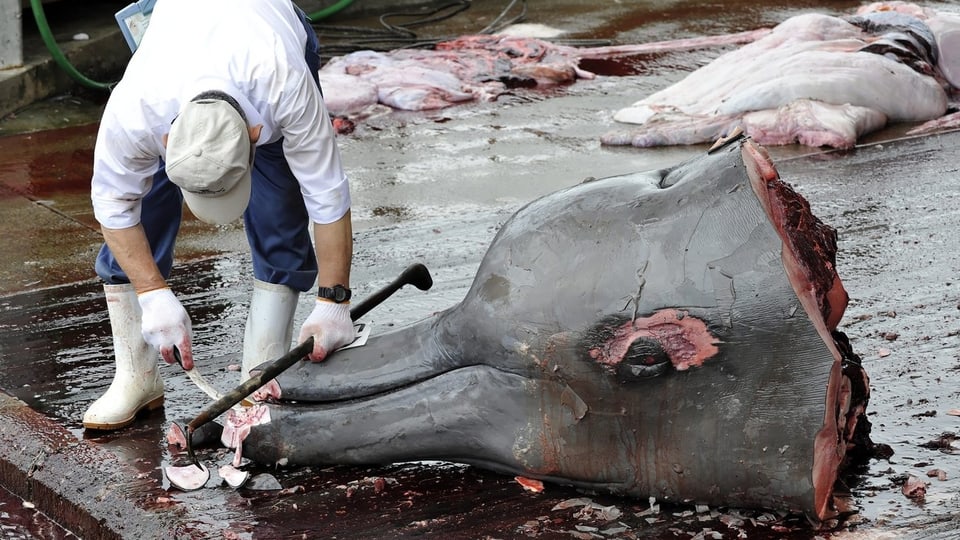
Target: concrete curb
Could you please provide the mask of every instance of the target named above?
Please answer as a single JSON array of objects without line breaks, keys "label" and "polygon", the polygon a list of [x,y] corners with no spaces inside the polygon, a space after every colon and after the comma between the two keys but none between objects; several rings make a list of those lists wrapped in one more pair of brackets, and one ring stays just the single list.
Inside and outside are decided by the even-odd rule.
[{"label": "concrete curb", "polygon": [[[80,83],[71,78],[53,59],[42,43],[30,44],[25,52],[24,67],[0,71],[0,117],[43,99],[78,87]],[[123,70],[130,57],[130,52],[118,29],[107,26],[89,28],[90,39],[82,41],[72,41],[59,44],[64,55],[81,74],[96,81],[100,77],[115,76]]]},{"label": "concrete curb", "polygon": [[81,538],[115,539],[130,538],[176,538],[177,523],[174,516],[140,507],[132,499],[149,497],[149,491],[133,493],[129,486],[138,474],[113,454],[85,441],[80,440],[60,425],[31,409],[22,401],[0,391],[0,481],[6,489],[27,501],[60,525]]}]

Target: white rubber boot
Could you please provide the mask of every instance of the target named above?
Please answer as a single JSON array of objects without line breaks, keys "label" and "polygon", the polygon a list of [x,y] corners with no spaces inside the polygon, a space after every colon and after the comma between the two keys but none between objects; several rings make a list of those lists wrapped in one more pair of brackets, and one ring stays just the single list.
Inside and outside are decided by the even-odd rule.
[{"label": "white rubber boot", "polygon": [[131,424],[139,411],[145,408],[153,410],[162,406],[164,397],[163,382],[158,369],[158,353],[144,341],[141,331],[141,311],[133,285],[104,285],[104,289],[112,332],[116,369],[114,378],[106,393],[93,403],[83,416],[83,424],[86,429],[115,430]]},{"label": "white rubber boot", "polygon": [[293,326],[293,320],[300,292],[287,286],[268,283],[255,279],[245,331],[241,376],[241,382],[247,380],[251,369],[265,362],[275,360],[290,350]]}]

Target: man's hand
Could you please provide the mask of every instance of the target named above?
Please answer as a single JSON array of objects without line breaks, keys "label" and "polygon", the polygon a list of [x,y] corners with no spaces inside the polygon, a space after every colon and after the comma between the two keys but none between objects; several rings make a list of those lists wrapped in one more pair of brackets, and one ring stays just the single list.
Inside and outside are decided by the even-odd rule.
[{"label": "man's hand", "polygon": [[354,328],[347,304],[338,304],[321,300],[317,300],[316,306],[303,324],[298,341],[303,342],[310,337],[314,337],[314,348],[309,357],[312,361],[318,362],[323,360],[329,353],[352,342],[355,338]]},{"label": "man's hand", "polygon": [[192,345],[192,328],[190,318],[183,306],[169,288],[160,288],[137,295],[142,311],[142,333],[145,341],[159,351],[163,360],[169,364],[178,363],[174,353],[174,348],[179,349],[183,369],[188,371],[193,368]]}]

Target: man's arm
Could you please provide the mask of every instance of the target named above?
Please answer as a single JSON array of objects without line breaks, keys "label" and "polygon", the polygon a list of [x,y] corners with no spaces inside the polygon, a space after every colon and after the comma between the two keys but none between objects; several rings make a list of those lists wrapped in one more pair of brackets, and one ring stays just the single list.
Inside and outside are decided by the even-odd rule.
[{"label": "man's arm", "polygon": [[[322,287],[332,287],[339,284],[349,288],[352,259],[352,227],[351,214],[349,209],[341,218],[329,224],[314,224],[315,247],[319,269],[318,276],[318,284]],[[347,303],[338,304],[326,299],[318,298],[313,310],[301,327],[299,341],[303,342],[310,337],[314,337],[314,347],[308,358],[314,361],[321,361],[331,352],[353,341],[355,334]]]},{"label": "man's arm", "polygon": [[121,229],[112,229],[101,227],[104,238],[113,255],[127,276],[137,293],[140,294],[167,287],[167,283],[161,274],[153,258],[151,250],[142,226],[138,224],[132,227]]},{"label": "man's arm", "polygon": [[122,229],[101,228],[105,241],[136,292],[142,312],[142,330],[145,341],[158,350],[163,360],[170,364],[177,363],[174,348],[178,350],[182,367],[186,370],[193,369],[192,344],[192,326],[188,314],[168,286],[153,258],[152,252],[142,226],[138,225]]},{"label": "man's arm", "polygon": [[319,271],[318,272],[318,285],[322,287],[332,287],[339,284],[349,288],[353,249],[351,212],[349,210],[338,220],[329,224],[314,223],[315,249]]},{"label": "man's arm", "polygon": [[[338,284],[349,288],[353,246],[349,188],[346,176],[342,169],[334,131],[317,86],[308,74],[300,72],[300,78],[282,78],[288,91],[282,93],[289,98],[277,104],[276,117],[282,127],[284,156],[291,170],[299,182],[308,214],[313,221],[315,246],[318,268],[318,286],[332,287]],[[321,361],[331,352],[354,341],[355,334],[347,303],[338,304],[319,297],[313,310],[301,327],[299,342],[314,337],[314,348],[309,356],[312,361]]]}]

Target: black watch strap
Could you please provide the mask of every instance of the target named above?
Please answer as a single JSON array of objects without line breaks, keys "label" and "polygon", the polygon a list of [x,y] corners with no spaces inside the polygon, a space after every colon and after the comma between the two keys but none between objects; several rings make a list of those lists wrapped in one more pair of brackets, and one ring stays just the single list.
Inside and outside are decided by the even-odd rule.
[{"label": "black watch strap", "polygon": [[321,298],[333,301],[335,303],[343,303],[349,301],[352,295],[352,291],[340,284],[338,284],[331,287],[318,287],[318,297]]}]

